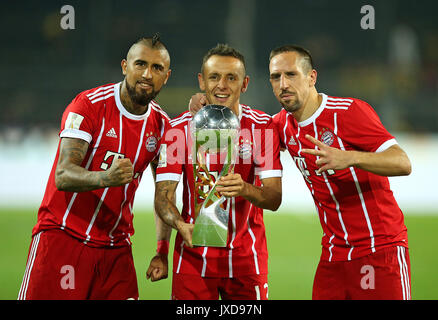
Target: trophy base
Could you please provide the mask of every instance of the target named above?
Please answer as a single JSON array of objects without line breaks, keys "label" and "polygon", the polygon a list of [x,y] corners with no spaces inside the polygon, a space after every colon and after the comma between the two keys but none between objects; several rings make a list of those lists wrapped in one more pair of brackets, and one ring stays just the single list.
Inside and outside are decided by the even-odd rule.
[{"label": "trophy base", "polygon": [[212,221],[208,216],[202,215],[197,218],[194,228],[192,236],[192,244],[195,246],[220,247],[226,247],[227,243],[228,230],[219,224]]}]

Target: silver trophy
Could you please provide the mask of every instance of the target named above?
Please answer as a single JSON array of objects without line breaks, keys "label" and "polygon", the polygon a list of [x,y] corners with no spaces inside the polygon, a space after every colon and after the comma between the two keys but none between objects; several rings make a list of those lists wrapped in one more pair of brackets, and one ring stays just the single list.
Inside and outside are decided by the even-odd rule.
[{"label": "silver trophy", "polygon": [[[233,172],[238,148],[238,141],[240,130],[240,121],[230,108],[218,105],[206,105],[193,118],[191,123],[192,145],[192,155],[195,185],[195,224],[192,239],[193,245],[199,246],[226,247],[228,234],[229,202],[216,191],[217,182],[221,177]],[[220,173],[210,171],[211,158],[217,167],[221,168]]]}]

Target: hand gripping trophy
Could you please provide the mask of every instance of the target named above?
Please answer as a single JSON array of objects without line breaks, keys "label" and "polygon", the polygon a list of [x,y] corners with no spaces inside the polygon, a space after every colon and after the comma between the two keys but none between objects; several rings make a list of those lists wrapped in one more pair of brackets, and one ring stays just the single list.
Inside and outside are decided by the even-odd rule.
[{"label": "hand gripping trophy", "polygon": [[[192,240],[193,245],[200,246],[225,247],[227,243],[229,212],[229,202],[216,191],[217,182],[221,177],[233,172],[238,148],[238,140],[240,132],[240,120],[228,107],[210,104],[202,108],[193,118],[191,125],[192,144],[191,148],[195,183],[195,223]],[[215,171],[211,172],[209,167],[213,164],[221,170]]]}]

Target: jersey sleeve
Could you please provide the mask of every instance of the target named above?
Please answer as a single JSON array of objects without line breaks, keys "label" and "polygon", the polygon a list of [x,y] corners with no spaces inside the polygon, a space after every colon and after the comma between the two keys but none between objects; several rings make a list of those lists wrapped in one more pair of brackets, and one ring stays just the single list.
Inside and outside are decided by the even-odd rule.
[{"label": "jersey sleeve", "polygon": [[179,181],[181,177],[184,162],[186,158],[186,152],[187,152],[185,131],[179,127],[172,127],[168,121],[167,123],[161,139],[158,163],[156,173],[156,182],[169,180],[174,181]]},{"label": "jersey sleeve", "polygon": [[344,114],[340,117],[338,125],[338,133],[342,139],[359,150],[369,152],[380,152],[384,151],[393,145],[397,143],[393,135],[390,134],[382,124],[380,119],[374,109],[364,101],[356,100],[355,101]]},{"label": "jersey sleeve", "polygon": [[278,113],[272,116],[273,125],[274,127],[277,131],[278,137],[279,137],[280,149],[283,150],[287,148],[286,143],[286,136],[285,138],[283,129],[285,125],[285,120],[281,112]]},{"label": "jersey sleeve", "polygon": [[255,151],[255,156],[254,158],[256,166],[256,175],[258,175],[261,180],[267,178],[282,177],[282,165],[280,159],[280,141],[278,131],[275,122],[271,120],[265,127],[260,128],[260,135],[255,134],[254,141],[256,142]]},{"label": "jersey sleeve", "polygon": [[92,141],[92,137],[96,127],[95,120],[97,116],[93,113],[90,105],[84,97],[80,94],[69,104],[63,114],[59,136],[62,138],[76,138],[84,140],[89,143]]}]

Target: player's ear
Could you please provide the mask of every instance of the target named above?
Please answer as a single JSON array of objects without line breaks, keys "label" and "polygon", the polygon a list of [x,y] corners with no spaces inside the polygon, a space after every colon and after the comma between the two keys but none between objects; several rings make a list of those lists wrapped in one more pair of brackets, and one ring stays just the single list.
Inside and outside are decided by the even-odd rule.
[{"label": "player's ear", "polygon": [[249,76],[245,76],[244,81],[243,79],[243,84],[241,90],[242,93],[246,92],[248,87],[249,81]]},{"label": "player's ear", "polygon": [[310,73],[310,79],[309,86],[312,87],[316,85],[317,77],[317,72],[314,68]]},{"label": "player's ear", "polygon": [[121,62],[122,72],[122,74],[126,76],[127,62],[126,58],[125,60],[124,58]]},{"label": "player's ear", "polygon": [[171,70],[170,68],[167,72],[166,77],[164,81],[164,84],[166,84],[171,74]]},{"label": "player's ear", "polygon": [[199,86],[200,90],[204,92],[205,90],[205,86],[203,77],[202,73],[198,73],[198,78]]}]

